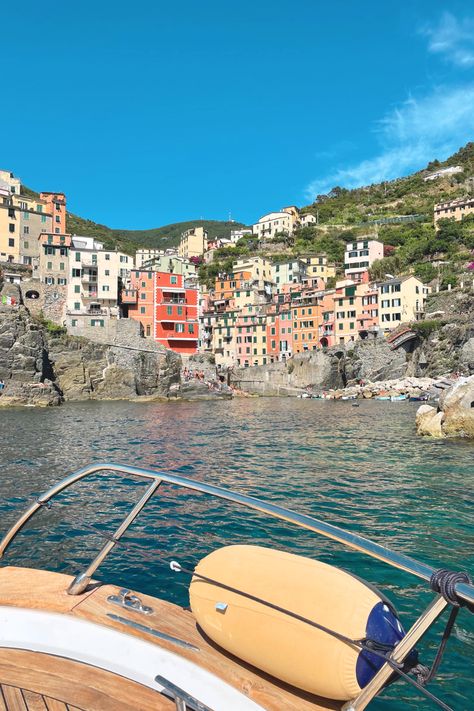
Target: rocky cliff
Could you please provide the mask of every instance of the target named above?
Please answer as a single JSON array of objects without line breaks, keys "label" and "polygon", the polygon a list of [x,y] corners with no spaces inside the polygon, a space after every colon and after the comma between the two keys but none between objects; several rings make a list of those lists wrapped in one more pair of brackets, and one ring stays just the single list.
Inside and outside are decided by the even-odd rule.
[{"label": "rocky cliff", "polygon": [[416,420],[417,432],[421,435],[436,437],[461,437],[474,438],[474,376],[465,378],[461,377],[453,386],[442,394],[437,408],[427,405],[422,406],[417,410]]},{"label": "rocky cliff", "polygon": [[112,344],[95,342],[82,338],[68,336],[64,331],[32,316],[27,308],[22,305],[20,291],[15,285],[5,284],[2,290],[2,295],[15,297],[15,305],[0,304],[0,382],[0,406],[15,405],[36,405],[41,406],[56,405],[68,400],[102,399],[167,398],[171,391],[179,396],[181,373],[181,357],[177,354],[127,331],[123,344],[118,336]]}]

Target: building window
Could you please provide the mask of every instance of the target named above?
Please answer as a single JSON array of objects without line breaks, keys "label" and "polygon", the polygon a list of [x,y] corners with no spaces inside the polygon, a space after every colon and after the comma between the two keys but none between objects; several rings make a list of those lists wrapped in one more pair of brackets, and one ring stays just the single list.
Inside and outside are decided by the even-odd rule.
[{"label": "building window", "polygon": [[64,262],[60,262],[60,270],[62,270],[63,271],[65,267],[65,266]]},{"label": "building window", "polygon": [[110,276],[110,270],[105,270],[105,276]]},{"label": "building window", "polygon": [[46,215],[42,215],[41,218],[41,223],[46,223]]},{"label": "building window", "polygon": [[141,308],[140,306],[140,312],[141,314],[145,314],[146,312],[146,307],[142,306]]},{"label": "building window", "polygon": [[77,325],[77,319],[72,319],[71,321],[71,325],[72,327],[76,327]]},{"label": "building window", "polygon": [[104,319],[91,319],[90,324],[93,327],[104,327]]},{"label": "building window", "polygon": [[45,279],[45,283],[49,285],[55,284],[54,283],[54,278],[52,277],[46,277]]},{"label": "building window", "polygon": [[172,315],[172,306],[167,306],[167,315]]},{"label": "building window", "polygon": [[189,323],[188,328],[189,333],[194,333],[194,324],[190,324]]},{"label": "building window", "polygon": [[109,262],[110,258],[110,254],[106,253],[105,256],[105,260],[108,260]]},{"label": "building window", "polygon": [[47,262],[47,268],[48,270],[52,270],[52,262]]},{"label": "building window", "polygon": [[81,306],[79,302],[75,302],[74,305],[74,310],[78,311],[78,309],[79,311]]},{"label": "building window", "polygon": [[141,293],[140,295],[140,299],[143,300],[147,299],[146,298],[146,294],[145,293]]},{"label": "building window", "polygon": [[60,228],[55,228],[55,234],[60,234]]},{"label": "building window", "polygon": [[183,333],[184,331],[184,324],[180,323],[177,323],[175,326],[175,331],[178,333]]},{"label": "building window", "polygon": [[173,284],[177,284],[177,277],[175,276],[171,276],[170,279],[170,283]]},{"label": "building window", "polygon": [[102,291],[106,292],[110,291],[110,289],[109,285],[103,285],[102,287]]},{"label": "building window", "polygon": [[11,223],[9,225],[9,231],[10,233],[14,233],[15,231],[15,225]]},{"label": "building window", "polygon": [[81,256],[80,252],[76,252],[75,255],[75,260],[76,262],[80,262],[81,260]]},{"label": "building window", "polygon": [[76,278],[81,276],[81,270],[76,268],[73,268],[72,271],[72,277],[76,277]]},{"label": "building window", "polygon": [[60,223],[61,219],[59,215],[56,215],[55,217],[55,221],[56,223]]},{"label": "building window", "polygon": [[182,315],[183,311],[183,307],[182,306],[178,306],[177,309],[177,313],[178,315]]},{"label": "building window", "polygon": [[147,337],[151,336],[151,327],[152,326],[148,325],[146,327],[146,335]]},{"label": "building window", "polygon": [[144,281],[141,282],[141,287],[144,288],[146,288],[146,282]]},{"label": "building window", "polygon": [[59,278],[58,279],[58,284],[61,285],[66,285],[67,283],[67,282],[66,278],[62,277],[61,277]]},{"label": "building window", "polygon": [[80,289],[81,289],[80,285],[74,285],[74,293],[80,293]]},{"label": "building window", "polygon": [[28,249],[29,247],[29,243],[28,241],[24,241],[24,249]]}]

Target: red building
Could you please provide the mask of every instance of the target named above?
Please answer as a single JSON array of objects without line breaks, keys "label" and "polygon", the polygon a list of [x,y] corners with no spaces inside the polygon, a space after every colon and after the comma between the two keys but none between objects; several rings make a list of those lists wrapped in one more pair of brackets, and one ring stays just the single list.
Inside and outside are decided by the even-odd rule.
[{"label": "red building", "polygon": [[165,272],[149,271],[135,271],[131,272],[131,281],[130,288],[122,292],[122,304],[128,311],[128,316],[137,320],[141,323],[145,337],[153,337],[156,342],[176,352],[190,355],[197,352],[199,334],[198,311],[198,288],[187,286],[183,275]]}]

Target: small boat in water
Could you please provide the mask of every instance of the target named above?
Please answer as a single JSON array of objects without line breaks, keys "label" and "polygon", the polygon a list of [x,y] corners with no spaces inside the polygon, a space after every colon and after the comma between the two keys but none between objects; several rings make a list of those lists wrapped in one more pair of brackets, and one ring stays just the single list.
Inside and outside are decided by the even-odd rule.
[{"label": "small boat in water", "polygon": [[[178,475],[107,462],[85,467],[72,473],[33,502],[0,541],[1,557],[23,527],[40,510],[51,508],[60,492],[90,476],[112,472],[149,483],[146,491],[112,534],[93,527],[94,532],[104,537],[104,545],[85,569],[75,576],[11,565],[0,568],[0,708],[10,711],[42,709],[69,711],[211,711],[363,711],[392,681],[404,679],[445,709],[449,708],[422,685],[433,677],[439,662],[438,657],[431,671],[419,663],[417,647],[421,639],[448,607],[451,611],[443,639],[442,651],[461,604],[474,611],[474,587],[466,574],[435,568],[326,522],[267,502]],[[393,604],[372,585],[343,570],[314,559],[268,547],[239,544],[217,548],[189,567],[157,551],[150,551],[153,562],[189,579],[190,610],[160,599],[98,581],[94,574],[116,544],[137,552],[139,546],[120,539],[162,485],[177,487],[236,504],[326,537],[416,576],[437,594],[406,632]]]},{"label": "small boat in water", "polygon": [[400,395],[395,395],[390,397],[390,400],[393,402],[404,401],[408,399],[407,395],[405,394],[398,394]]}]

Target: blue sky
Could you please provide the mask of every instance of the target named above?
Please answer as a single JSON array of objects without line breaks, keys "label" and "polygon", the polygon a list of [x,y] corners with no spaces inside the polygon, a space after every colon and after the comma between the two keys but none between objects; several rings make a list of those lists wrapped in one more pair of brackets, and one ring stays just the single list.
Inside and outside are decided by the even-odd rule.
[{"label": "blue sky", "polygon": [[70,211],[116,228],[143,229],[183,220],[232,218],[250,223],[266,212],[290,204],[303,205],[335,185],[350,187],[394,178],[420,168],[433,158],[443,159],[474,136],[474,7],[469,2],[344,0],[258,0],[220,1],[102,0],[46,4],[25,0],[2,7],[2,75],[0,167],[10,169],[32,188],[67,192]]}]

